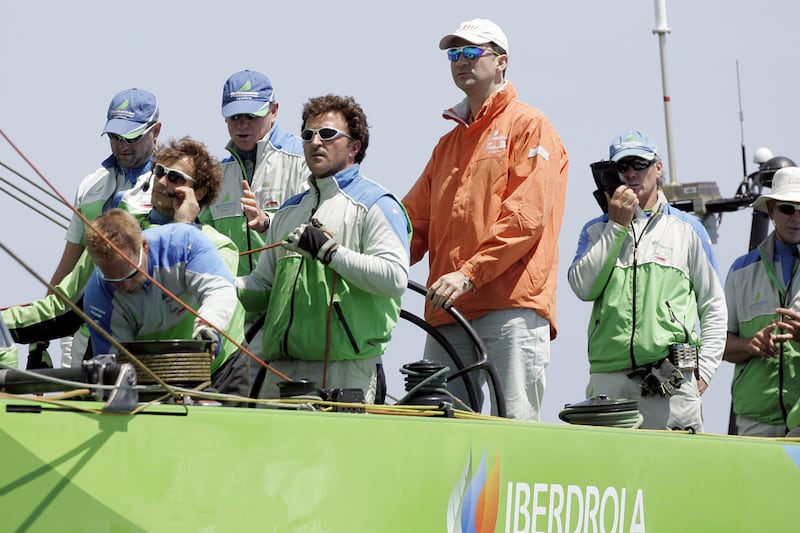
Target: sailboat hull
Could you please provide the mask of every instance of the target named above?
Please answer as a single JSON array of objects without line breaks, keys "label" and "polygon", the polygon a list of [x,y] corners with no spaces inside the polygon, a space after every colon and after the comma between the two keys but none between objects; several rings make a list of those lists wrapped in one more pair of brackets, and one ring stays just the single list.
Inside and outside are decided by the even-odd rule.
[{"label": "sailboat hull", "polygon": [[[795,501],[800,487],[800,443],[790,441],[519,422],[508,420],[463,420],[451,418],[189,406],[155,406],[138,415],[92,414],[15,399],[0,400],[0,518],[7,531],[465,531],[783,531],[796,529]],[[100,404],[73,403],[65,405],[100,408]]]}]

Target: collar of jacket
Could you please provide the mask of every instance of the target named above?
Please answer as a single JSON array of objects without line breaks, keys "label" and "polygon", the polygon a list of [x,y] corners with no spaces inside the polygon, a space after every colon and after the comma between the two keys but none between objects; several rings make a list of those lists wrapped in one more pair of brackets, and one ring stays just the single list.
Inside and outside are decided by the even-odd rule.
[{"label": "collar of jacket", "polygon": [[150,171],[153,163],[153,155],[151,154],[142,165],[132,168],[124,168],[119,165],[114,155],[112,154],[102,162],[102,166],[110,172],[114,170],[119,174],[123,174],[126,181],[134,185],[137,183],[139,177]]},{"label": "collar of jacket", "polygon": [[338,190],[344,189],[359,175],[360,167],[359,163],[354,163],[354,164],[346,168],[331,176],[320,178],[310,177],[311,186],[323,193],[329,191],[331,187],[335,188]]},{"label": "collar of jacket", "polygon": [[502,111],[510,102],[516,98],[516,91],[514,86],[510,81],[506,80],[500,88],[485,101],[472,124],[468,123],[471,111],[468,99],[465,98],[454,106],[442,112],[443,118],[455,121],[467,127],[480,122],[488,116],[493,116]]},{"label": "collar of jacket", "polygon": [[[275,124],[273,127],[264,137],[257,141],[255,149],[256,151],[256,162],[258,159],[260,154],[263,153],[265,145],[269,140],[273,130],[275,130]],[[244,159],[244,153],[239,150],[235,145],[232,140],[229,140],[225,148],[231,155],[234,158],[240,162]]]}]

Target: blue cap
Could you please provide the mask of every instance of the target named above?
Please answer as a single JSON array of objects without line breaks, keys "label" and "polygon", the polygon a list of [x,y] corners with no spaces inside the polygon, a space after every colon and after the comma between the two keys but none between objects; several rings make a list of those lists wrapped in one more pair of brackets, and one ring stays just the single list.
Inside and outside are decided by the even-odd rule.
[{"label": "blue cap", "polygon": [[615,162],[627,157],[639,157],[651,161],[657,156],[657,146],[651,137],[645,133],[638,131],[629,131],[618,136],[612,140],[609,151],[609,157],[611,161]]},{"label": "blue cap", "polygon": [[159,115],[158,103],[156,97],[151,93],[145,90],[132,88],[117,93],[113,98],[109,106],[107,114],[107,122],[101,134],[112,133],[128,138],[135,138],[150,125],[158,121]]},{"label": "blue cap", "polygon": [[250,114],[264,116],[269,112],[274,96],[273,88],[271,82],[264,74],[255,71],[245,70],[230,75],[223,88],[222,105],[222,113],[225,118],[240,114]]}]

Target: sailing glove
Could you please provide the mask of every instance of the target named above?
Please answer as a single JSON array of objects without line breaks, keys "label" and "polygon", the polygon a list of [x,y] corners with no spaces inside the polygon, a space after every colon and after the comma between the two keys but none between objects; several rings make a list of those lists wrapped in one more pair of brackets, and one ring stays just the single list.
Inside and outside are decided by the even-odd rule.
[{"label": "sailing glove", "polygon": [[49,341],[33,342],[29,346],[28,357],[26,365],[26,369],[34,369],[53,368],[51,357],[47,349],[49,346]]},{"label": "sailing glove", "polygon": [[338,247],[338,243],[324,232],[312,222],[312,224],[302,224],[289,233],[286,238],[281,244],[284,248],[301,254],[306,257],[319,260],[324,264],[329,264],[334,252]]},{"label": "sailing glove", "polygon": [[219,333],[213,328],[207,325],[201,325],[196,327],[193,333],[192,338],[196,340],[204,340],[211,341],[210,351],[215,357],[219,354],[221,343],[221,339]]},{"label": "sailing glove", "polygon": [[648,374],[643,377],[641,385],[642,396],[657,395],[663,397],[672,396],[681,385],[683,381],[683,374],[667,358],[652,366]]}]

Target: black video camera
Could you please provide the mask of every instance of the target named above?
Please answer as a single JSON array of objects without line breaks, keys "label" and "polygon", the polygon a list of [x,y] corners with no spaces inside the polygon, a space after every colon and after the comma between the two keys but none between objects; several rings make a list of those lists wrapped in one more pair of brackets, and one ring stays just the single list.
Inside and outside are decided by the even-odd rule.
[{"label": "black video camera", "polygon": [[617,188],[623,184],[617,169],[616,163],[604,160],[596,162],[590,164],[593,178],[597,188],[593,193],[593,195],[604,213],[608,213],[608,200],[605,194],[612,196]]}]

